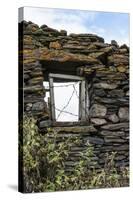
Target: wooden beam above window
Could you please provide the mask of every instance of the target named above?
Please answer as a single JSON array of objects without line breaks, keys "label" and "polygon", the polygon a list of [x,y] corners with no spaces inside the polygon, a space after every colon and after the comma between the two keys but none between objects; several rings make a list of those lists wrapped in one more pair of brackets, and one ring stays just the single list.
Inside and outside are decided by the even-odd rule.
[{"label": "wooden beam above window", "polygon": [[49,77],[53,78],[57,78],[60,79],[58,78],[62,79],[66,79],[76,81],[81,81],[85,79],[84,77],[83,77],[72,75],[58,74],[49,73]]}]

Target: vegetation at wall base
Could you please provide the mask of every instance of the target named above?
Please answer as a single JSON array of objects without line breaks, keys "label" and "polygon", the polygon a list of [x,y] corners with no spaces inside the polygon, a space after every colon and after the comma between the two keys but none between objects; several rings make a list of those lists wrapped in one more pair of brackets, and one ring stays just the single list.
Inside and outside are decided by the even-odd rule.
[{"label": "vegetation at wall base", "polygon": [[90,159],[93,155],[93,147],[89,146],[85,151],[81,153],[81,157],[71,173],[68,173],[65,169],[65,161],[68,159],[71,147],[74,144],[79,144],[83,141],[74,136],[67,139],[62,139],[62,141],[58,142],[58,134],[54,129],[50,128],[47,129],[47,133],[43,135],[39,133],[38,129],[36,125],[36,120],[31,117],[24,116],[23,125],[22,123],[23,129],[22,138],[20,141],[20,155],[23,162],[23,170],[24,184],[23,189],[25,193],[35,192],[58,191],[75,190],[97,188],[102,188],[121,187],[128,186],[129,182],[129,169],[126,167],[116,168],[114,160],[116,152],[112,152],[111,155],[107,154],[106,156],[104,168],[99,170],[92,168],[90,169],[86,166],[89,166]]}]

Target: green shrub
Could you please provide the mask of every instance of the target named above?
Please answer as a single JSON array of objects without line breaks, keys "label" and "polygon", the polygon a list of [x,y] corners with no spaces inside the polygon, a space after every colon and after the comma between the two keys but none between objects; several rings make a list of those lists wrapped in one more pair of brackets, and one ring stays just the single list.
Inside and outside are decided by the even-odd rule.
[{"label": "green shrub", "polygon": [[129,172],[128,168],[116,169],[114,162],[115,152],[110,155],[107,154],[106,158],[105,167],[99,171],[94,168],[90,170],[86,167],[89,165],[90,159],[93,155],[93,149],[90,145],[81,155],[81,158],[74,168],[72,173],[66,172],[65,167],[65,162],[69,156],[70,150],[72,144],[79,144],[83,141],[75,137],[70,137],[67,139],[62,138],[62,142],[57,142],[58,135],[54,129],[49,128],[45,135],[41,135],[38,130],[35,119],[29,118],[25,116],[23,123],[23,133],[21,138],[20,136],[20,148],[21,158],[23,161],[23,166],[24,188],[24,192],[36,192],[51,191],[74,190],[94,188],[113,187],[127,186],[128,184]]}]

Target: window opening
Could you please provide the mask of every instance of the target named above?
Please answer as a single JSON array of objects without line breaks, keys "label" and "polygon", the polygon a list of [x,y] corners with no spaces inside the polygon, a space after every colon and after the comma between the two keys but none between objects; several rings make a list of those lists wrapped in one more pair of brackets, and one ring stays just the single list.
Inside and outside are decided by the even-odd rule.
[{"label": "window opening", "polygon": [[88,119],[89,113],[89,106],[88,89],[88,85],[84,77],[75,76],[71,75],[55,74],[50,73],[49,76],[49,82],[45,82],[43,83],[45,87],[46,94],[44,99],[50,109],[51,113],[51,120],[54,121],[65,121],[63,122],[72,121],[70,122],[79,121],[85,121]]}]

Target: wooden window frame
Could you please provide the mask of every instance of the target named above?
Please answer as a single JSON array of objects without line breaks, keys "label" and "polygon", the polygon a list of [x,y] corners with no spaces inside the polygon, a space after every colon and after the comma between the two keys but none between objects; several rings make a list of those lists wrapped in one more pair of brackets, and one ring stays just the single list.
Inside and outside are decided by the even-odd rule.
[{"label": "wooden window frame", "polygon": [[88,84],[85,78],[86,77],[82,77],[74,75],[59,74],[53,73],[49,73],[49,80],[50,96],[50,102],[51,116],[51,120],[54,122],[56,122],[55,106],[54,89],[53,82],[54,84],[54,79],[64,79],[70,81],[68,80],[75,81],[81,81],[79,89],[79,109],[78,120],[79,122],[84,121],[82,122],[87,121],[89,113],[89,99],[88,88]]}]

